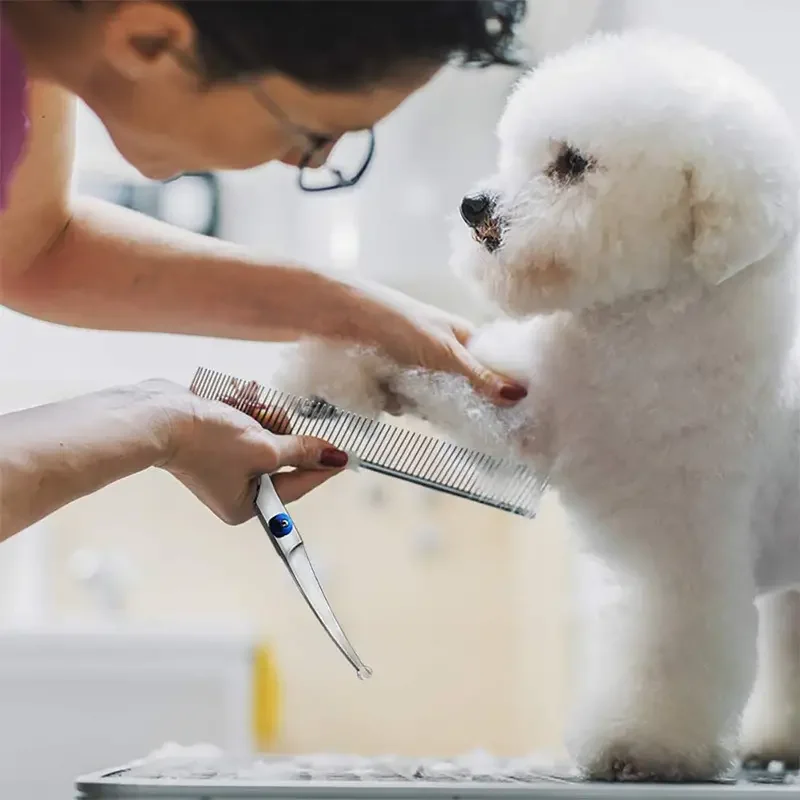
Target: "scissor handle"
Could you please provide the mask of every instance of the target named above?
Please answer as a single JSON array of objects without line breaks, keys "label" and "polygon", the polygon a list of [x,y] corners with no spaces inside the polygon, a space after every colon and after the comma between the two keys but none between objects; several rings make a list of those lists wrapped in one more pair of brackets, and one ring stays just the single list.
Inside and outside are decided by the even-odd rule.
[{"label": "scissor handle", "polygon": [[304,543],[294,522],[274,488],[272,481],[268,475],[263,475],[259,480],[259,485],[255,501],[256,510],[259,517],[279,553],[285,558],[298,546]]}]

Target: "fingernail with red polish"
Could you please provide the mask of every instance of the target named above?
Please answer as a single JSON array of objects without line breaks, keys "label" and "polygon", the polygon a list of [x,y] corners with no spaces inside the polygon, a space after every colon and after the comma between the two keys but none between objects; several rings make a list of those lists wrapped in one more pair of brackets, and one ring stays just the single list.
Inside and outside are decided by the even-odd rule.
[{"label": "fingernail with red polish", "polygon": [[340,467],[344,467],[348,461],[348,457],[345,452],[331,448],[322,451],[320,459],[320,463],[324,466],[333,468]]},{"label": "fingernail with red polish", "polygon": [[505,385],[500,389],[500,394],[505,400],[512,401],[518,401],[526,397],[528,393],[526,388],[518,385]]}]

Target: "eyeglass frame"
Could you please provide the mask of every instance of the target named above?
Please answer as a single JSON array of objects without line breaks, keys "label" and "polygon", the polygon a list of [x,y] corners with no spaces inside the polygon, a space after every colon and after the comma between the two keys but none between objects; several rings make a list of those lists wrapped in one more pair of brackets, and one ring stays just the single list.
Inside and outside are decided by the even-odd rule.
[{"label": "eyeglass frame", "polygon": [[[264,89],[253,79],[248,79],[247,84],[256,101],[292,136],[303,138],[307,144],[305,152],[298,166],[298,185],[301,190],[308,193],[317,193],[353,187],[359,182],[372,162],[375,150],[375,133],[372,127],[351,133],[367,132],[369,136],[369,147],[363,162],[352,178],[346,178],[341,171],[333,167],[324,167],[337,178],[337,182],[326,186],[310,186],[303,183],[303,175],[310,169],[309,165],[318,152],[332,143],[337,137],[312,131],[292,121],[289,117]],[[172,48],[171,52],[174,58],[184,67],[197,75],[202,74],[194,59],[178,48]]]}]

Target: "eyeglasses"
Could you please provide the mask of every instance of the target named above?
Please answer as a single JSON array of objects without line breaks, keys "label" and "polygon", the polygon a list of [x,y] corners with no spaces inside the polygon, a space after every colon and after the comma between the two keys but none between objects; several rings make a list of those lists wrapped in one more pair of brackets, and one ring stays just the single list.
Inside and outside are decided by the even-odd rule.
[{"label": "eyeglasses", "polygon": [[[283,128],[291,137],[305,141],[305,151],[298,168],[298,184],[301,190],[307,192],[323,192],[352,187],[359,182],[372,162],[375,149],[375,136],[373,128],[349,132],[340,138],[315,132],[293,122],[283,110],[254,79],[248,82],[254,97]],[[193,58],[178,49],[173,49],[172,54],[181,65],[196,75],[202,74]],[[333,142],[337,142],[328,155],[323,166],[315,168],[309,166],[322,151],[329,147]]]},{"label": "eyeglasses", "polygon": [[[367,170],[373,158],[375,149],[375,134],[372,128],[347,133],[337,141],[335,137],[316,133],[294,123],[265,91],[259,84],[251,83],[251,89],[256,99],[284,128],[289,134],[306,141],[306,149],[298,168],[298,185],[304,192],[322,192],[351,187],[360,181]],[[324,166],[314,168],[309,166],[320,152],[329,147],[335,141],[334,149],[328,154]]]},{"label": "eyeglasses", "polygon": [[[367,170],[373,158],[375,147],[375,137],[374,130],[370,128],[363,131],[357,131],[346,134],[335,146],[322,167],[312,168],[308,166],[313,160],[318,152],[328,146],[332,140],[328,137],[319,137],[309,142],[309,147],[299,166],[298,185],[304,192],[320,192],[351,187],[358,183]],[[336,165],[343,151],[346,155],[342,159],[342,168]]]}]

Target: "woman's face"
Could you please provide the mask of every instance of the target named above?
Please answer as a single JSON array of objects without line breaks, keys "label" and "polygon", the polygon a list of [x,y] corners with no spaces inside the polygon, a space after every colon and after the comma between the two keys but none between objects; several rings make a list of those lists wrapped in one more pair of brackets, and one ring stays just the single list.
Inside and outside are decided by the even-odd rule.
[{"label": "woman's face", "polygon": [[276,159],[298,167],[313,145],[312,136],[327,137],[328,143],[316,151],[311,167],[321,166],[338,138],[349,132],[371,128],[432,77],[435,70],[426,67],[409,72],[402,80],[349,92],[331,92],[311,89],[286,76],[275,74],[234,83],[228,82],[205,85],[190,54],[194,52],[194,28],[182,12],[166,3],[144,1],[116,4],[93,14],[94,35],[88,39],[92,52],[77,92],[103,122],[120,153],[146,177],[163,180],[188,171],[250,168]]}]

